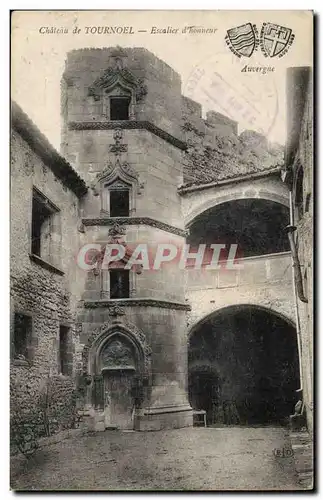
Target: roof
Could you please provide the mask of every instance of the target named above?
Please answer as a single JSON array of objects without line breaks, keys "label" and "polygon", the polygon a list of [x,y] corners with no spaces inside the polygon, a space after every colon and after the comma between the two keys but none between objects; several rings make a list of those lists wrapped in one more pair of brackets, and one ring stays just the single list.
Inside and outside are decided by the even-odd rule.
[{"label": "roof", "polygon": [[67,161],[64,157],[62,157],[39,130],[36,126],[24,112],[17,103],[12,102],[11,115],[11,122],[12,128],[18,132],[23,139],[27,142],[30,147],[43,161],[52,171],[56,177],[60,179],[62,183],[79,197],[81,197],[86,193],[88,189],[84,181]]},{"label": "roof", "polygon": [[262,170],[252,173],[244,174],[236,174],[229,177],[223,178],[219,180],[214,180],[210,182],[204,183],[189,183],[181,185],[178,189],[179,194],[183,194],[185,193],[207,189],[213,187],[231,183],[237,183],[265,177],[272,175],[281,177],[282,167],[281,165],[275,167]]}]

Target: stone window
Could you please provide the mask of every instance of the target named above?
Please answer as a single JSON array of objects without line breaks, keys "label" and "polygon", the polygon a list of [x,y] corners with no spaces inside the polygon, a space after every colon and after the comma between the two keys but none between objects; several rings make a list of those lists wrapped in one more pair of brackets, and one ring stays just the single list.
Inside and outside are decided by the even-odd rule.
[{"label": "stone window", "polygon": [[302,218],[304,209],[303,204],[303,178],[304,176],[302,167],[300,167],[297,173],[297,175],[295,185],[295,212],[296,222]]},{"label": "stone window", "polygon": [[129,217],[129,189],[110,189],[110,217]]},{"label": "stone window", "polygon": [[13,346],[13,357],[17,359],[29,359],[29,348],[32,336],[32,317],[22,313],[15,313],[14,316]]},{"label": "stone window", "polygon": [[110,217],[130,217],[130,202],[131,186],[120,179],[117,180],[111,184],[105,184],[104,187],[102,205],[103,211],[108,213]]},{"label": "stone window", "polygon": [[69,336],[70,338],[70,328],[64,325],[60,325],[59,334],[59,372],[63,375],[70,375],[71,358],[70,341]]},{"label": "stone window", "polygon": [[129,120],[129,113],[130,97],[123,96],[120,96],[116,97],[110,97],[110,120],[119,120],[117,121],[124,120]]},{"label": "stone window", "polygon": [[32,206],[32,217],[31,240],[31,253],[54,265],[59,265],[60,237],[60,213],[58,208],[53,204],[41,193],[35,188],[33,189]]},{"label": "stone window", "polygon": [[122,269],[111,269],[109,270],[102,270],[102,292],[108,295],[110,299],[115,299],[130,298],[130,271]]}]

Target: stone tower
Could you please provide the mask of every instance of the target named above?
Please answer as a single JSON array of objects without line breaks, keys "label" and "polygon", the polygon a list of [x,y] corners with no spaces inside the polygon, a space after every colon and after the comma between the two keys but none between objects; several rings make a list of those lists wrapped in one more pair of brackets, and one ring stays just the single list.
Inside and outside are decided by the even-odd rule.
[{"label": "stone tower", "polygon": [[[62,152],[91,188],[80,209],[80,236],[83,245],[94,243],[103,246],[110,242],[120,242],[127,248],[137,244],[147,244],[151,253],[157,243],[172,244],[181,249],[186,239],[180,201],[177,189],[182,180],[182,157],[185,145],[182,139],[181,122],[181,77],[167,65],[145,49],[104,48],[75,50],[68,54],[65,71],[62,80]],[[184,296],[184,272],[177,266],[170,263],[159,269],[138,268],[127,271],[111,267],[104,269],[98,265],[88,272],[78,270],[80,283],[85,284],[80,291],[79,323],[81,344],[82,369],[86,387],[85,398],[86,407],[97,428],[113,427],[152,430],[192,425],[192,411],[187,398],[187,354],[186,315],[188,308]]]}]

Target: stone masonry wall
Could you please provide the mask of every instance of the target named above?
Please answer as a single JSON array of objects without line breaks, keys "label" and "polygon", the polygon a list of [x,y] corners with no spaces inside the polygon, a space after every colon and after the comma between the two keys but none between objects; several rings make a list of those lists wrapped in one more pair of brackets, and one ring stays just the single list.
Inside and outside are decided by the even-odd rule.
[{"label": "stone masonry wall", "polygon": [[[131,216],[142,217],[151,217],[176,227],[183,228],[180,199],[176,189],[182,183],[182,152],[162,139],[145,130],[124,130],[122,142],[127,146],[128,151],[122,154],[121,161],[126,162],[139,175],[139,181],[142,186],[140,193],[136,192],[136,207]],[[78,161],[76,167],[90,186],[94,181],[98,173],[103,172],[109,162],[114,163],[115,159],[113,154],[109,152],[109,145],[114,145],[113,130],[76,130],[70,131],[69,150],[78,152]],[[82,204],[84,216],[96,218],[100,216],[101,203],[100,196],[95,196],[91,191]]]},{"label": "stone masonry wall", "polygon": [[[75,374],[77,363],[75,353],[78,343],[78,333],[75,323],[75,314],[78,297],[78,286],[77,271],[74,260],[79,246],[77,227],[78,217],[78,199],[71,191],[67,190],[22,138],[14,131],[12,135],[11,179],[11,327],[13,328],[14,311],[32,316],[31,358],[29,363],[22,363],[12,359],[12,378],[16,380],[18,376],[29,379],[34,386],[50,375],[59,375],[58,357],[59,335],[60,324],[70,328],[68,343],[69,366],[71,375]],[[64,274],[59,274],[47,269],[32,261],[29,256],[30,251],[32,204],[32,186],[36,187],[60,209],[61,221],[61,240],[60,269]],[[69,378],[61,376],[62,380]]]},{"label": "stone masonry wall", "polygon": [[300,319],[300,324],[302,348],[303,381],[304,387],[304,392],[309,430],[313,431],[313,209],[313,122],[313,83],[311,78],[308,85],[308,90],[299,142],[298,158],[303,168],[304,173],[303,192],[303,215],[301,219],[297,224],[297,230],[298,252],[303,278],[304,293],[308,300],[307,304],[298,300]]},{"label": "stone masonry wall", "polygon": [[202,119],[201,106],[189,98],[182,96],[182,127],[188,147],[184,162],[184,184],[188,186],[206,183],[267,170],[283,164],[283,147],[277,144],[268,144],[265,136],[247,129],[237,136],[237,123],[222,114],[212,111],[207,113],[206,120]]},{"label": "stone masonry wall", "polygon": [[[180,76],[169,66],[144,48],[127,48],[122,50],[123,65],[137,78],[141,80],[146,89],[146,94],[136,105],[135,114],[136,120],[148,121],[154,124],[180,139],[182,135],[180,127],[181,103],[181,83]],[[88,95],[88,89],[98,77],[102,76],[107,68],[114,66],[114,56],[116,49],[111,47],[102,49],[83,49],[71,51],[67,56],[66,67],[63,78],[63,107],[65,121],[99,121],[103,120],[100,102],[95,102],[92,97]],[[67,128],[65,130],[66,134],[63,138],[62,150],[64,154],[73,153],[69,148]],[[67,138],[67,143],[63,143]]]}]

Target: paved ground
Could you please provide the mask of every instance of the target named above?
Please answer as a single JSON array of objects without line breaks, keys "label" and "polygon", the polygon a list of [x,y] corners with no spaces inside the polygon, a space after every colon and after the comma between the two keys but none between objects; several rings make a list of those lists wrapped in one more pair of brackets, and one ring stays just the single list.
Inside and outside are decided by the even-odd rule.
[{"label": "paved ground", "polygon": [[288,490],[299,489],[292,458],[274,456],[274,449],[291,449],[287,431],[282,428],[227,428],[193,428],[144,433],[108,431],[90,436],[70,438],[60,443],[39,451],[22,471],[12,470],[11,488],[17,490],[203,490],[227,490],[231,489],[248,490]]}]

